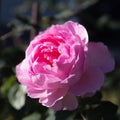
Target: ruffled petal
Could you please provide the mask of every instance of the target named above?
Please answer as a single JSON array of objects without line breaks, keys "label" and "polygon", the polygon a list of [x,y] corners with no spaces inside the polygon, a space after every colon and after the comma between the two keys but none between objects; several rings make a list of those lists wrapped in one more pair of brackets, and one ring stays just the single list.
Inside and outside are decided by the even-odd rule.
[{"label": "ruffled petal", "polygon": [[49,107],[53,106],[56,102],[63,98],[67,93],[68,91],[68,87],[64,87],[66,88],[59,88],[56,90],[47,90],[47,91],[49,95],[48,96],[44,95],[46,96],[41,96],[39,102],[48,107]]},{"label": "ruffled petal", "polygon": [[82,46],[83,45],[77,44],[73,44],[75,45],[71,45],[71,46],[68,56],[65,55],[66,52],[63,52],[61,56],[60,56],[56,62],[56,63],[55,67],[56,65],[58,69],[58,73],[62,74],[60,75],[62,76],[58,76],[62,79],[65,79],[66,78],[70,75],[76,74],[74,75],[79,76],[82,74],[84,66],[84,62],[85,58],[84,50]]},{"label": "ruffled petal", "polygon": [[83,25],[76,23],[78,22],[75,22],[69,21],[65,23],[65,28],[66,26],[69,30],[70,29],[74,36],[78,37],[80,41],[78,42],[81,42],[81,40],[83,44],[87,44],[88,42],[88,35],[87,31],[84,26],[81,26]]}]

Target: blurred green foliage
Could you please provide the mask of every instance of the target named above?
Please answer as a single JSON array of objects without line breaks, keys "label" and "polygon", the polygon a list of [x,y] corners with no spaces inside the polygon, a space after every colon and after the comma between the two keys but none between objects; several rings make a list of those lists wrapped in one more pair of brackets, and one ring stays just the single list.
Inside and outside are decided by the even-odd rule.
[{"label": "blurred green foliage", "polygon": [[[39,19],[36,24],[32,23],[32,15],[23,15],[31,8],[34,1],[30,0],[31,1],[25,1],[16,8],[15,15],[15,19],[9,22],[6,26],[10,29],[8,33],[3,33],[0,37],[0,108],[1,106],[0,113],[0,120],[119,120],[120,118],[120,65],[119,61],[120,59],[119,50],[119,46],[117,42],[120,38],[119,35],[120,25],[119,17],[115,14],[117,10],[118,2],[113,2],[112,0],[108,1],[90,0],[92,1],[86,0],[70,0],[69,5],[67,0],[63,1],[51,0],[39,1],[40,8],[39,9]],[[39,27],[39,31],[43,30],[52,24],[58,23],[62,23],[67,20],[73,20],[78,21],[86,27],[89,33],[90,40],[95,41],[101,41],[108,45],[115,58],[116,62],[116,66],[114,71],[106,75],[105,80],[104,86],[102,87],[101,92],[97,92],[96,95],[90,98],[83,99],[79,97],[78,99],[80,105],[78,109],[74,111],[62,111],[56,112],[45,107],[38,103],[38,100],[30,99],[25,93],[24,87],[20,85],[17,81],[15,74],[15,66],[22,61],[25,55],[25,50],[30,41],[31,31],[32,29],[36,29],[36,25]],[[116,9],[111,12],[111,3]]]}]

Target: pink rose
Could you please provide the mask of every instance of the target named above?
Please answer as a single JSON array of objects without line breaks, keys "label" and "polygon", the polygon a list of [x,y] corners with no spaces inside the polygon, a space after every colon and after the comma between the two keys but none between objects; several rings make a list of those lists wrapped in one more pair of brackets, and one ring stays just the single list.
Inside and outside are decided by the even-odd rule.
[{"label": "pink rose", "polygon": [[81,25],[75,22],[69,21],[62,25],[53,25],[45,31],[36,36],[31,42],[26,51],[25,58],[20,64],[16,66],[16,75],[20,83],[26,86],[28,96],[32,98],[38,98],[40,103],[45,106],[46,106],[55,110],[72,110],[77,108],[78,104],[76,96],[80,96],[83,97],[88,96],[92,96],[96,91],[100,89],[104,82],[104,74],[113,70],[114,66],[114,60],[110,54],[106,46],[102,43],[98,43],[90,42],[88,44],[88,35],[86,29]]}]

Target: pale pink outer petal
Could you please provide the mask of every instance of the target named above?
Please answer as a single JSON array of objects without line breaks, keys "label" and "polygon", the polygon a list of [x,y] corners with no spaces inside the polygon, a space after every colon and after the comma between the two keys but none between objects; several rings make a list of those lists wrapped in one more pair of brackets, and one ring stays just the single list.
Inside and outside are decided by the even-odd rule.
[{"label": "pale pink outer petal", "polygon": [[31,84],[30,83],[30,76],[28,74],[28,68],[29,70],[28,66],[29,67],[27,59],[24,59],[21,63],[16,66],[16,77],[17,77],[19,82],[25,85]]},{"label": "pale pink outer petal", "polygon": [[[52,94],[56,91],[58,91],[58,89],[60,86],[60,81],[59,80],[55,80],[55,78],[51,79],[50,77],[50,79],[46,77],[44,76],[46,75],[35,75],[37,76],[32,76],[31,79],[31,83],[30,81],[31,86],[30,87],[28,83],[27,88],[28,97],[29,96],[32,98],[40,98],[47,97]],[[67,89],[69,88],[65,88],[65,92],[66,90]],[[64,87],[69,87],[67,85]]]},{"label": "pale pink outer petal", "polygon": [[[61,84],[61,79],[60,79],[57,77],[53,75],[46,75],[45,79],[45,83],[44,86],[45,84],[44,88],[47,89],[56,89],[60,87],[61,86],[60,82]],[[46,87],[45,88],[45,86],[46,86]]]},{"label": "pale pink outer petal", "polygon": [[100,89],[104,82],[104,75],[102,71],[100,70],[102,69],[97,68],[93,68],[95,67],[88,69],[84,72],[82,76],[78,82],[72,86],[71,85],[70,92],[71,92],[76,95],[79,96],[83,96],[88,93],[94,93],[98,90]]},{"label": "pale pink outer petal", "polygon": [[[80,24],[76,22],[69,21],[64,24],[66,28],[67,26],[68,30],[69,28],[75,37],[76,35],[76,38],[79,38],[80,41],[79,42],[83,41],[82,42],[83,44],[87,44],[88,42],[88,35],[87,31],[84,26],[83,26]],[[78,39],[76,39],[76,40],[77,40]]]},{"label": "pale pink outer petal", "polygon": [[53,106],[50,108],[56,110],[54,111],[63,110],[75,110],[78,106],[78,102],[76,96],[70,93],[67,93],[65,97],[64,95],[64,98],[56,102],[54,106]]},{"label": "pale pink outer petal", "polygon": [[98,67],[105,73],[112,71],[114,68],[115,62],[112,56],[108,50],[107,46],[106,46],[102,43],[98,42],[100,43],[89,42],[91,43],[88,43],[88,49],[86,57],[85,66],[87,68],[92,66],[97,67]]},{"label": "pale pink outer petal", "polygon": [[46,90],[42,90],[36,87],[27,87],[27,95],[32,98],[40,98],[42,96],[46,95],[47,97],[48,94]]},{"label": "pale pink outer petal", "polygon": [[[40,74],[36,75],[32,75],[31,78],[32,83],[34,84],[33,87],[35,87],[40,90],[49,89],[55,89],[55,90],[60,87],[63,87],[62,83],[61,85],[62,80],[55,76],[50,74],[46,75],[48,74]],[[64,87],[67,87],[69,85],[64,85]]]},{"label": "pale pink outer petal", "polygon": [[27,87],[27,93],[29,97],[34,98],[39,98],[39,102],[43,104],[42,105],[49,107],[53,106],[56,102],[63,98],[67,93],[68,91],[68,87],[66,87],[63,89],[64,88],[59,88],[55,90],[56,89],[48,89],[40,90],[39,88],[35,87]]},{"label": "pale pink outer petal", "polygon": [[30,44],[27,48],[25,52],[25,57],[28,57],[36,46],[37,45],[39,44],[39,36],[36,36],[30,43]]},{"label": "pale pink outer petal", "polygon": [[65,88],[59,88],[56,90],[52,89],[54,90],[49,90],[48,88],[47,92],[50,94],[46,96],[46,94],[45,94],[42,96],[40,96],[39,102],[43,104],[42,105],[49,107],[53,106],[56,102],[62,99],[63,99],[63,98],[67,93],[69,88],[67,87],[63,87]]}]

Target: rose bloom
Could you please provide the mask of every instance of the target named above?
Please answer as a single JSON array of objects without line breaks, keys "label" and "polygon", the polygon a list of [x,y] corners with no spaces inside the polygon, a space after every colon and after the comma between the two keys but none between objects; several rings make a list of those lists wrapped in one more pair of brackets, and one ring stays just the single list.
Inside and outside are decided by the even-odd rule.
[{"label": "rose bloom", "polygon": [[113,70],[114,66],[114,60],[109,52],[107,47],[103,43],[99,42],[98,43],[92,42],[88,42],[88,35],[86,29],[81,25],[76,22],[69,21],[61,25],[53,25],[45,31],[38,34],[31,42],[27,49],[26,48],[25,59],[21,63],[16,66],[16,75],[20,83],[26,86],[26,90],[28,95],[32,98],[38,98],[40,103],[43,105],[55,110],[75,110],[78,106],[78,102],[76,96],[86,97],[94,95],[96,91],[100,89],[104,82],[104,74]]}]

